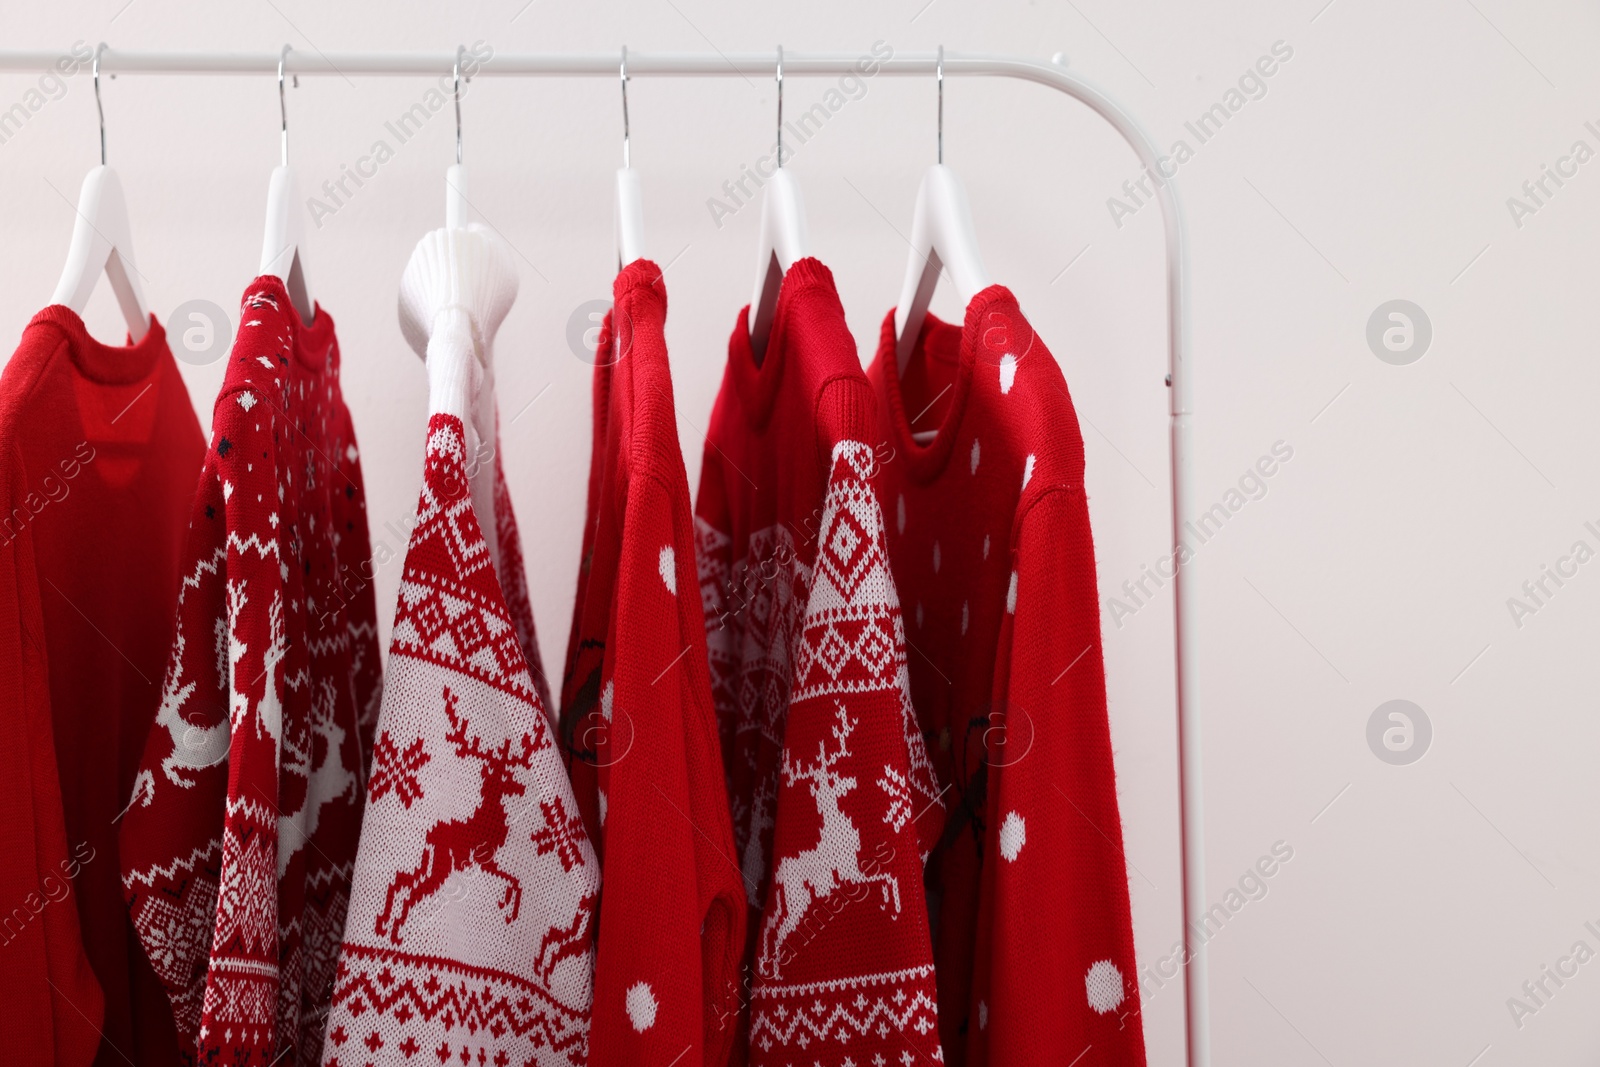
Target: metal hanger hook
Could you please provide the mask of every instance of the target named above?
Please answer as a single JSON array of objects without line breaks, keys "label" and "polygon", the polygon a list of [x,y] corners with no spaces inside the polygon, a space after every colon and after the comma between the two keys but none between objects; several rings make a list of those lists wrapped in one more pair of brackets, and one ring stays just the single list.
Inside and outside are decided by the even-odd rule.
[{"label": "metal hanger hook", "polygon": [[937,162],[942,165],[943,159],[943,126],[944,104],[944,49],[941,43],[938,48],[936,66],[936,75],[938,91],[937,151]]},{"label": "metal hanger hook", "polygon": [[458,45],[453,72],[453,90],[456,125],[456,163],[460,165],[462,160],[461,105],[460,76],[461,58],[465,50],[464,46]]},{"label": "metal hanger hook", "polygon": [[277,81],[280,100],[281,138],[281,159],[282,165],[287,166],[287,124],[285,90],[285,60],[291,49],[291,45],[285,44],[281,50],[277,73]]},{"label": "metal hanger hook", "polygon": [[780,43],[777,47],[776,71],[775,75],[777,88],[777,145],[776,149],[777,167],[781,169],[783,165],[782,134],[783,130],[783,49]]},{"label": "metal hanger hook", "polygon": [[627,49],[624,44],[621,50],[620,77],[622,101],[623,131],[623,166],[627,169],[630,165],[630,135],[627,90],[628,81],[627,64]]},{"label": "metal hanger hook", "polygon": [[97,47],[93,56],[92,67],[93,83],[99,123],[100,153],[102,166],[106,165],[106,139],[103,106],[101,100],[99,67],[102,52],[107,48],[106,42],[100,42]]}]

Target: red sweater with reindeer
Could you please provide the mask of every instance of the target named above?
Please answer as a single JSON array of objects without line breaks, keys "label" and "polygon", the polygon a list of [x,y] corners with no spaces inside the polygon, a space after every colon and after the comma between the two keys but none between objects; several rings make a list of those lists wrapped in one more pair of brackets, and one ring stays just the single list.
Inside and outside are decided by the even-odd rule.
[{"label": "red sweater with reindeer", "polygon": [[[962,327],[928,317],[903,377],[897,372],[893,312],[883,322],[878,354],[868,372],[886,416],[895,455],[873,484],[890,522],[890,556],[909,622],[911,693],[948,801],[947,820],[929,871],[930,901],[935,902],[940,1024],[948,1063],[1010,1067],[1048,1063],[1127,1067],[1144,1063],[1129,897],[1106,708],[1093,544],[1084,485],[1084,449],[1072,403],[1059,368],[1006,289],[994,285],[972,299]],[[912,438],[920,430],[936,431],[926,444]]]},{"label": "red sweater with reindeer", "polygon": [[379,671],[364,495],[355,440],[339,388],[339,353],[333,322],[320,307],[309,325],[302,322],[278,279],[263,275],[247,288],[193,508],[183,558],[175,631],[157,710],[121,833],[122,881],[134,927],[170,997],[185,1058],[208,1064],[307,1064],[316,1062],[343,921],[361,811],[364,743],[376,705]]},{"label": "red sweater with reindeer", "polygon": [[725,377],[709,424],[696,517],[702,598],[740,862],[753,915],[746,987],[721,1010],[743,1009],[751,1064],[840,1066],[940,1060],[931,947],[922,887],[923,861],[943,821],[938,792],[909,701],[903,623],[886,553],[884,522],[870,483],[879,470],[874,448],[882,440],[877,412],[828,269],[812,258],[796,262],[784,277],[764,358],[758,366],[748,336],[748,307],[733,331]]},{"label": "red sweater with reindeer", "polygon": [[603,865],[589,1067],[623,1067],[651,1063],[696,1067],[726,1064],[735,1035],[734,1016],[722,1010],[739,981],[746,922],[745,892],[732,856],[733,842],[705,649],[705,621],[695,576],[693,515],[678,435],[664,332],[667,299],[660,269],[640,259],[623,270],[614,282],[614,304],[601,329],[594,381],[594,430],[583,558],[564,681],[561,730],[575,793]]},{"label": "red sweater with reindeer", "polygon": [[176,1055],[176,1038],[164,991],[133,939],[118,879],[117,827],[160,696],[161,674],[170,642],[184,529],[205,444],[191,402],[158,322],[136,343],[119,348],[94,341],[75,312],[58,304],[36,314],[0,378],[0,677],[0,857],[0,1027],[8,1063],[75,1065],[95,1063],[169,1064]]}]

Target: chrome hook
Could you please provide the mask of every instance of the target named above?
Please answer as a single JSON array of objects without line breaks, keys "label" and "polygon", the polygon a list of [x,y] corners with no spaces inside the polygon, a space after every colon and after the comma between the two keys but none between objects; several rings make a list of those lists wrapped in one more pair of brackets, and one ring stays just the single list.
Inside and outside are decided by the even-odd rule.
[{"label": "chrome hook", "polygon": [[776,149],[777,167],[781,169],[783,165],[782,139],[783,125],[782,111],[783,107],[783,50],[781,44],[777,46],[776,74],[777,94],[777,145]]},{"label": "chrome hook", "polygon": [[623,149],[623,165],[625,169],[630,166],[630,139],[627,88],[628,81],[627,64],[627,47],[623,45],[621,51],[620,78],[621,86],[623,122],[624,126]]},{"label": "chrome hook", "polygon": [[[281,50],[277,73],[277,79],[280,102],[281,136],[281,159],[282,165],[287,166],[287,126],[285,88],[285,60],[291,49],[291,45],[285,44]],[[294,82],[297,88],[298,82],[297,75]]]},{"label": "chrome hook", "polygon": [[461,58],[465,50],[464,46],[458,45],[453,72],[453,90],[456,125],[456,162],[459,166],[462,161],[461,106],[460,77]]},{"label": "chrome hook", "polygon": [[944,50],[942,44],[938,46],[936,73],[938,92],[937,152],[937,162],[942,165],[943,157],[943,125],[944,103]]},{"label": "chrome hook", "polygon": [[93,56],[92,69],[94,91],[99,121],[100,151],[102,166],[106,165],[106,140],[104,115],[100,89],[100,77],[99,73],[101,54],[107,47],[106,42],[100,42],[97,47]]}]

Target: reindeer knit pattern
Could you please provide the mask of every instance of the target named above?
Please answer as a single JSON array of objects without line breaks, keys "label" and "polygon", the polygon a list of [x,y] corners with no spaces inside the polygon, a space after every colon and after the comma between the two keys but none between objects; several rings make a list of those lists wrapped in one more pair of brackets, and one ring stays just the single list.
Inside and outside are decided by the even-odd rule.
[{"label": "reindeer knit pattern", "polygon": [[900,608],[885,550],[883,518],[870,484],[878,469],[879,419],[828,270],[814,259],[803,259],[785,274],[764,358],[758,365],[749,342],[747,307],[731,338],[728,365],[709,428],[697,509],[697,548],[713,681],[741,865],[753,916],[743,1002],[747,1061],[753,1065],[842,1067],[941,1062],[931,944],[922,886],[923,862],[943,821],[938,790],[910,704]]},{"label": "reindeer knit pattern", "polygon": [[582,563],[563,688],[562,737],[579,805],[604,863],[589,1067],[632,1067],[637,1064],[718,1067],[727,1062],[737,1030],[740,966],[746,929],[745,893],[736,864],[706,657],[704,616],[695,581],[693,524],[687,478],[679,445],[665,338],[666,291],[656,264],[637,259],[614,282],[614,306],[602,326],[594,380],[594,437]]},{"label": "reindeer knit pattern", "polygon": [[[963,326],[929,317],[901,374],[892,311],[883,320],[877,356],[870,369],[897,457],[872,484],[890,516],[889,552],[918,656],[910,663],[911,691],[942,784],[949,788],[948,820],[929,868],[929,897],[940,902],[935,940],[940,1023],[948,1060],[969,1067],[1026,1067],[1043,1063],[1141,1067],[1145,1064],[1126,871],[1106,708],[1094,552],[1084,485],[1085,448],[1062,372],[1005,287],[992,285],[970,301]],[[932,441],[917,442],[911,428],[919,412],[918,425],[938,428]]]},{"label": "reindeer knit pattern", "polygon": [[465,432],[458,416],[437,413],[430,418],[425,477],[401,583],[354,885],[323,1052],[325,1067],[416,1064],[580,1066],[585,1063],[593,965],[592,930],[599,889],[598,867],[473,508],[465,464]]},{"label": "reindeer knit pattern", "polygon": [[344,917],[362,801],[361,717],[375,702],[378,679],[372,590],[353,564],[370,558],[362,483],[355,440],[339,388],[339,353],[333,322],[320,307],[304,325],[278,279],[263,275],[247,289],[190,521],[173,641],[158,709],[121,832],[122,881],[134,927],[156,973],[168,990],[185,1061],[258,1066],[315,1063]]}]

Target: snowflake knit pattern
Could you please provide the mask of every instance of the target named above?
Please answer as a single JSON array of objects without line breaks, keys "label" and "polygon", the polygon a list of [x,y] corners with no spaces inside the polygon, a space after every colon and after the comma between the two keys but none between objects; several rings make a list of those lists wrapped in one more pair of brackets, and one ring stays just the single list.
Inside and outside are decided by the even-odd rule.
[{"label": "snowflake knit pattern", "polygon": [[402,578],[354,884],[323,1054],[325,1067],[416,1063],[419,1051],[431,1062],[524,1067],[585,1064],[592,985],[592,927],[599,891],[598,867],[475,515],[465,465],[466,435],[459,417],[438,412],[430,419],[424,484]]},{"label": "snowflake knit pattern", "polygon": [[707,649],[733,817],[735,843],[752,915],[733,1063],[867,1067],[937,1056],[932,952],[922,886],[922,863],[944,822],[940,793],[910,701],[899,603],[885,556],[883,518],[871,487],[883,428],[829,269],[809,257],[793,264],[784,276],[763,359],[754,358],[746,308],[730,336],[726,374],[708,425],[696,511],[696,552],[707,630]]},{"label": "snowflake knit pattern", "polygon": [[315,1062],[343,921],[362,801],[361,713],[374,703],[378,674],[371,587],[346,574],[350,561],[370,557],[357,448],[339,388],[339,354],[332,321],[319,307],[311,324],[301,322],[279,280],[263,275],[247,289],[189,526],[174,638],[158,708],[121,833],[122,882],[135,929],[158,977],[168,989],[183,1054],[208,1064],[267,1065]]},{"label": "snowflake knit pattern", "polygon": [[870,484],[877,460],[866,444],[846,440],[835,446],[807,603],[796,649],[777,798],[771,879],[760,928],[750,1027],[750,1064],[761,1067],[807,1062],[830,1066],[942,1062],[928,922],[922,890],[922,857],[926,854],[912,782],[925,769],[912,766],[922,748],[906,695],[905,634],[887,557],[882,513]]}]

